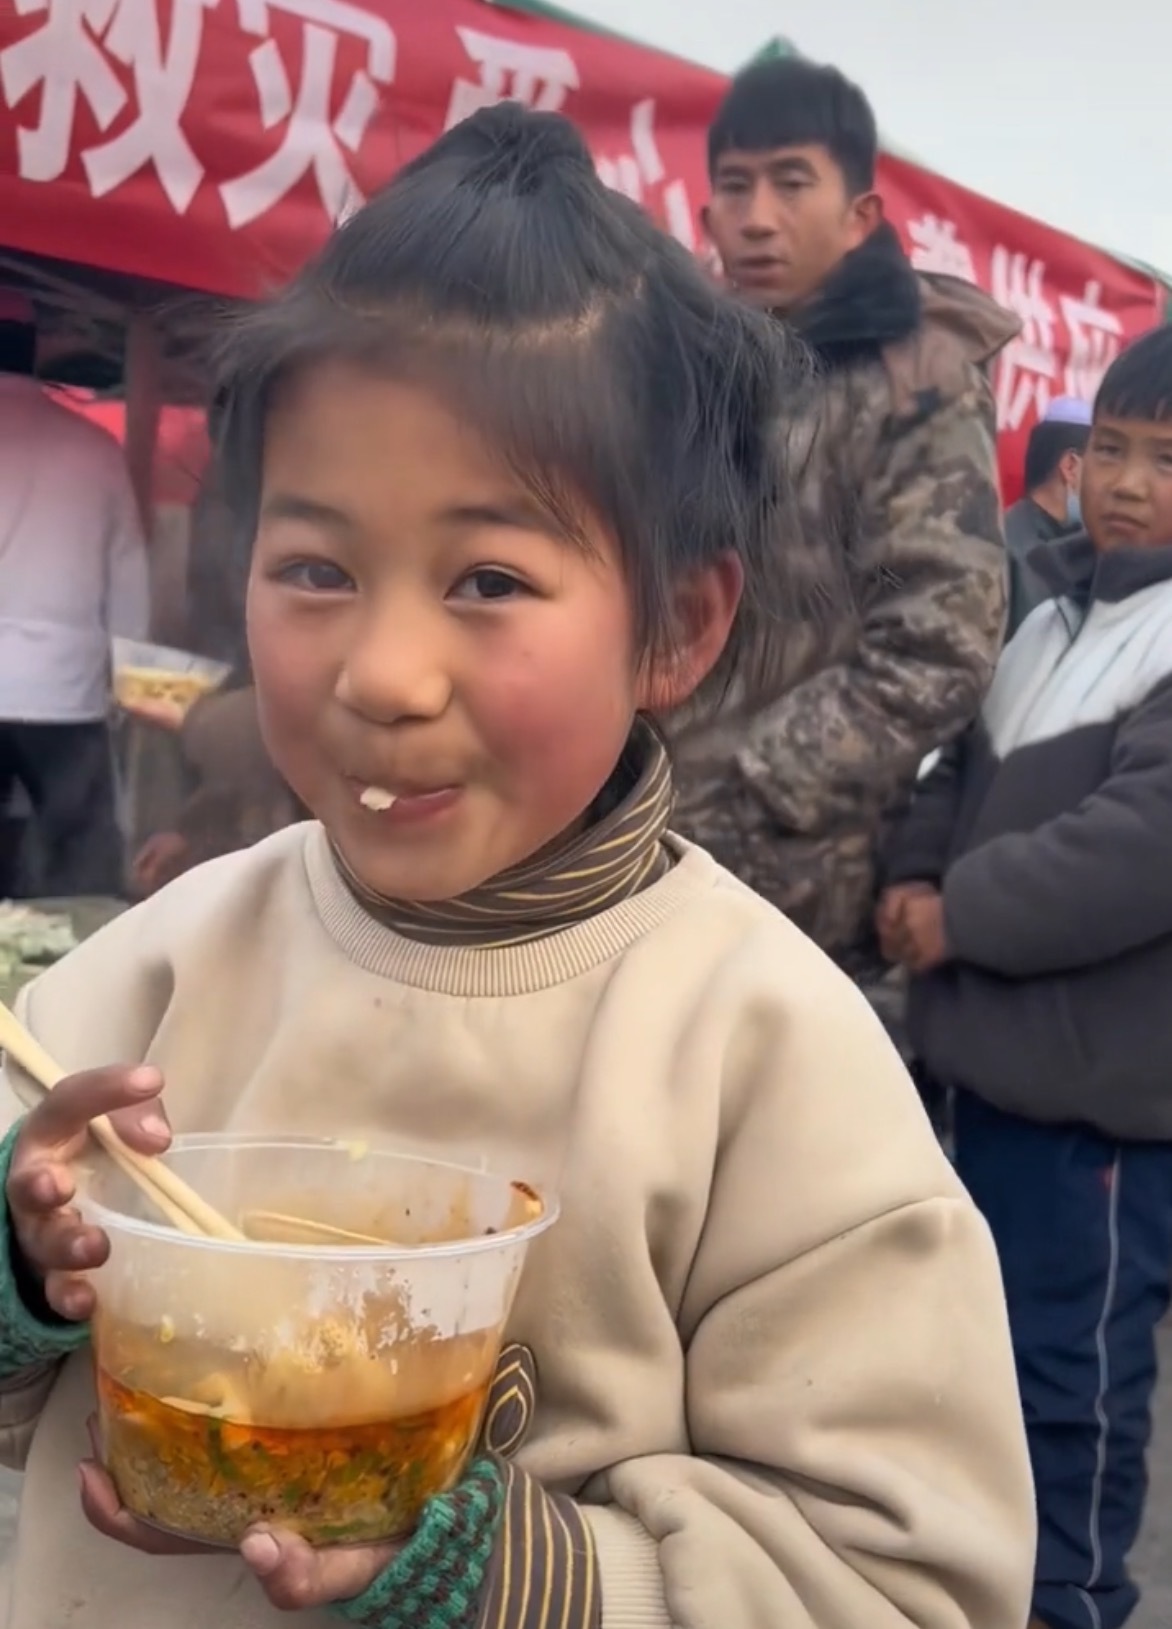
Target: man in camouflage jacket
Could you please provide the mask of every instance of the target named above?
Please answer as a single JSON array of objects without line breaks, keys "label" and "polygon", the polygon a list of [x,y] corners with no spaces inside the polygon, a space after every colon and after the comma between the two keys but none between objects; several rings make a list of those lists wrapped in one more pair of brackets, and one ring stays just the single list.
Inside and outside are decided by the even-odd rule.
[{"label": "man in camouflage jacket", "polygon": [[679,827],[780,908],[857,977],[878,972],[871,929],[877,855],[888,821],[904,805],[924,757],[962,731],[978,710],[1001,646],[1006,604],[1006,564],[1000,514],[990,364],[1019,328],[1016,321],[971,284],[915,274],[873,191],[878,136],[866,97],[835,71],[793,59],[754,66],[735,80],[709,136],[713,192],[707,223],[730,280],[745,296],[789,321],[815,353],[823,375],[799,492],[807,547],[842,550],[855,605],[854,619],[831,633],[814,674],[793,685],[785,655],[785,608],[780,608],[777,680],[773,690],[678,739]]}]

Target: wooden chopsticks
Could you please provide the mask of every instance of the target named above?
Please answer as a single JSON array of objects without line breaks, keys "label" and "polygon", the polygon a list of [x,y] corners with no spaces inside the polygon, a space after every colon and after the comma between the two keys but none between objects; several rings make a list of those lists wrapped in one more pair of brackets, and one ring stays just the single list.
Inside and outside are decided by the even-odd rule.
[{"label": "wooden chopsticks", "polygon": [[[107,1154],[174,1227],[188,1234],[241,1242],[246,1236],[207,1202],[162,1161],[133,1150],[123,1141],[105,1114],[90,1122],[90,1132]],[[0,1048],[43,1089],[51,1092],[66,1074],[5,1004],[0,1001]]]}]

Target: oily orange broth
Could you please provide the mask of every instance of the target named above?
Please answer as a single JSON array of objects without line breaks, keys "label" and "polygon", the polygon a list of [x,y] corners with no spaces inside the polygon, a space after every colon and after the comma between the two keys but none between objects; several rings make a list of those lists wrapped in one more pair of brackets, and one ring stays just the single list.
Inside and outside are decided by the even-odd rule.
[{"label": "oily orange broth", "polygon": [[[318,1544],[378,1542],[411,1531],[425,1502],[456,1483],[476,1442],[501,1335],[495,1328],[444,1340],[412,1326],[401,1306],[369,1302],[358,1324],[327,1319],[306,1325],[303,1340],[266,1358],[202,1340],[177,1338],[166,1324],[147,1329],[100,1306],[94,1322],[99,1418],[105,1462],[127,1508],[150,1524],[212,1544],[235,1546],[255,1521],[276,1521]],[[471,1199],[455,1197],[442,1221],[430,1214],[425,1233],[401,1202],[372,1210],[370,1198],[338,1186],[315,1193],[265,1194],[265,1206],[417,1246],[473,1237]],[[516,1181],[505,1227],[517,1227],[540,1216],[543,1201],[529,1185]]]},{"label": "oily orange broth", "polygon": [[161,1334],[99,1317],[95,1340],[100,1428],[105,1462],[127,1508],[146,1522],[214,1544],[235,1545],[253,1522],[277,1521],[318,1544],[375,1542],[410,1532],[424,1503],[456,1482],[477,1438],[498,1341],[495,1330],[443,1341],[427,1338],[395,1344],[393,1357],[344,1350],[336,1362],[262,1362],[254,1356],[212,1349],[200,1341],[160,1339]]}]

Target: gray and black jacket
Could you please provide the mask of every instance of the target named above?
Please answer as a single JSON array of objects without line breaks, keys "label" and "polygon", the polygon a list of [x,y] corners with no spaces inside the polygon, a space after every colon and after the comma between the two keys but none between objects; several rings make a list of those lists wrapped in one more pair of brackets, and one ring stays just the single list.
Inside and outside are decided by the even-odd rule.
[{"label": "gray and black jacket", "polygon": [[926,880],[941,887],[953,963],[912,982],[908,1028],[917,1056],[938,1079],[970,1089],[1004,1110],[1042,1121],[1082,1121],[1120,1138],[1172,1139],[1172,546],[1097,553],[1084,534],[1041,551],[1031,561],[1059,597],[1033,611],[1004,654],[978,722],[923,782],[890,845],[885,881]]},{"label": "gray and black jacket", "polygon": [[1006,511],[1004,525],[1009,568],[1009,614],[1007,637],[1015,635],[1030,612],[1052,596],[1053,589],[1044,576],[1037,571],[1035,558],[1041,545],[1049,545],[1079,532],[1079,526],[1062,525],[1027,494]]}]

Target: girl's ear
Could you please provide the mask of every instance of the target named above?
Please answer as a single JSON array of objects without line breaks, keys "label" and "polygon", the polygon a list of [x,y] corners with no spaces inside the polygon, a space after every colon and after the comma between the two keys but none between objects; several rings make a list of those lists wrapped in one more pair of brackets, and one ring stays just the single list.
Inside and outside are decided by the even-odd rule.
[{"label": "girl's ear", "polygon": [[692,573],[677,589],[674,608],[675,620],[672,652],[651,660],[640,675],[638,709],[653,713],[669,713],[683,704],[698,688],[717,663],[729,639],[744,587],[744,571],[741,561],[733,554],[724,554],[715,562]]}]

